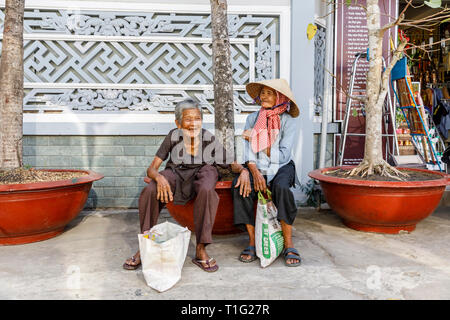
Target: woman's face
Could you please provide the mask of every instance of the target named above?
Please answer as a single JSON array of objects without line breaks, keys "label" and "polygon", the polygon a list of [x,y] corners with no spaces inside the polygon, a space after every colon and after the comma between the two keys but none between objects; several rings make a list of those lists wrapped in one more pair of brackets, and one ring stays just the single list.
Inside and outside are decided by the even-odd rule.
[{"label": "woman's face", "polygon": [[272,89],[267,87],[263,87],[260,93],[261,106],[264,108],[272,108],[274,105],[275,107],[277,96],[275,90]]},{"label": "woman's face", "polygon": [[177,127],[182,129],[184,137],[194,138],[200,134],[202,126],[202,118],[200,110],[196,108],[188,109],[183,110],[181,122],[176,121]]}]

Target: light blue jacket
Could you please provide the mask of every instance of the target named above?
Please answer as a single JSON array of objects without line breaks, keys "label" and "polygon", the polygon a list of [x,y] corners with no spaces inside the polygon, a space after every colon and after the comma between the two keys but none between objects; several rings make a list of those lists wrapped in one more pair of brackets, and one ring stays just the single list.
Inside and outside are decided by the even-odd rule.
[{"label": "light blue jacket", "polygon": [[[296,119],[291,116],[286,112],[285,112],[280,115],[281,128],[275,142],[270,146],[270,159],[265,152],[261,151],[255,154],[252,150],[250,143],[246,140],[244,140],[244,153],[243,157],[245,162],[249,161],[254,162],[263,175],[267,175],[267,181],[268,183],[273,179],[279,168],[289,163],[293,158],[292,152],[296,136],[296,129],[297,123]],[[259,115],[259,111],[256,111],[248,115],[244,129],[245,130],[253,128]],[[300,185],[297,175],[295,177],[295,184]]]}]

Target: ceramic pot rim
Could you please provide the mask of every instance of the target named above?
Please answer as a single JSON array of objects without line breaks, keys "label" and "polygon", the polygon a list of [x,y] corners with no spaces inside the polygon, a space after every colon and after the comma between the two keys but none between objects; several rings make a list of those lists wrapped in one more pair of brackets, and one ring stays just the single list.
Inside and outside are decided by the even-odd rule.
[{"label": "ceramic pot rim", "polygon": [[215,188],[218,189],[230,189],[232,185],[232,181],[218,181]]},{"label": "ceramic pot rim", "polygon": [[[218,181],[217,183],[216,181],[216,185],[215,189],[230,189],[232,185],[232,181]],[[149,177],[144,177],[144,181],[145,183],[149,183],[151,181]]]},{"label": "ceramic pot rim", "polygon": [[310,177],[320,181],[331,183],[346,185],[362,186],[369,187],[397,187],[408,188],[429,187],[433,187],[446,186],[449,182],[449,176],[445,173],[433,171],[422,169],[410,168],[396,167],[396,169],[408,171],[416,171],[429,173],[441,176],[441,179],[430,180],[420,181],[374,181],[351,179],[329,176],[322,173],[323,172],[340,169],[351,169],[357,166],[335,166],[337,167],[332,167],[313,170],[308,174]]},{"label": "ceramic pot rim", "polygon": [[30,191],[44,189],[50,189],[87,183],[102,179],[104,176],[96,172],[89,170],[62,169],[61,169],[35,169],[40,171],[59,172],[83,172],[88,174],[78,178],[62,180],[55,181],[39,182],[28,183],[20,184],[14,184],[0,185],[0,193],[8,192],[23,191]]}]

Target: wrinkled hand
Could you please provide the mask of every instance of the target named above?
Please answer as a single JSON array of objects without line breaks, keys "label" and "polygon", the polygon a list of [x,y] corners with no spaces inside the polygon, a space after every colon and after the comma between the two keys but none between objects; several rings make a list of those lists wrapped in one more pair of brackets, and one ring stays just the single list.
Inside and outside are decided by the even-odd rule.
[{"label": "wrinkled hand", "polygon": [[172,193],[170,185],[167,180],[163,175],[159,174],[156,178],[157,188],[157,200],[162,201],[160,202],[167,203],[173,201],[173,193]]},{"label": "wrinkled hand", "polygon": [[244,197],[248,197],[251,192],[251,188],[250,175],[247,169],[243,169],[240,174],[236,184],[235,187],[236,188],[240,187],[239,194],[243,196]]},{"label": "wrinkled hand", "polygon": [[259,170],[254,170],[252,173],[254,184],[254,188],[256,192],[261,191],[266,192],[267,189],[266,182],[263,176]]}]

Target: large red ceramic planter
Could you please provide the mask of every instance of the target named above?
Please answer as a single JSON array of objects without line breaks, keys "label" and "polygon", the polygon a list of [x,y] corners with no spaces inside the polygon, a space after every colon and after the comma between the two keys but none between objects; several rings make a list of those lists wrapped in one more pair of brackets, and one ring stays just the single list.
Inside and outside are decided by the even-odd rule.
[{"label": "large red ceramic planter", "polygon": [[[214,234],[221,235],[239,233],[243,231],[233,226],[233,204],[231,194],[231,187],[232,181],[218,181],[215,189],[220,198],[218,207],[212,232]],[[186,226],[189,230],[194,231],[193,211],[194,201],[192,200],[184,205],[176,205],[172,203],[167,203],[167,208],[175,220],[181,225]]]},{"label": "large red ceramic planter", "polygon": [[403,230],[410,232],[416,228],[416,224],[430,215],[437,207],[448,183],[447,174],[420,169],[404,168],[397,168],[401,170],[421,171],[434,174],[440,179],[423,181],[403,182],[373,181],[348,179],[335,177],[323,174],[324,172],[341,168],[346,170],[352,167],[331,167],[333,168],[318,169],[309,173],[310,177],[319,181],[329,207],[342,218],[345,225],[353,229],[361,231],[396,234]]},{"label": "large red ceramic planter", "polygon": [[[234,226],[233,221],[233,204],[231,194],[231,189],[232,181],[218,181],[215,188],[220,198],[212,233],[218,235],[235,234],[243,231]],[[193,209],[194,201],[193,199],[184,205],[176,205],[172,202],[167,204],[166,206],[171,215],[180,225],[185,226],[194,233]],[[150,179],[146,177],[144,180],[146,183],[150,183]]]},{"label": "large red ceramic planter", "polygon": [[22,244],[45,240],[56,236],[63,232],[65,226],[77,216],[83,208],[86,202],[93,181],[103,178],[103,175],[87,170],[44,170],[47,171],[56,171],[85,172],[87,175],[74,179],[57,181],[33,183],[9,185],[0,185],[0,245],[9,245]]}]

